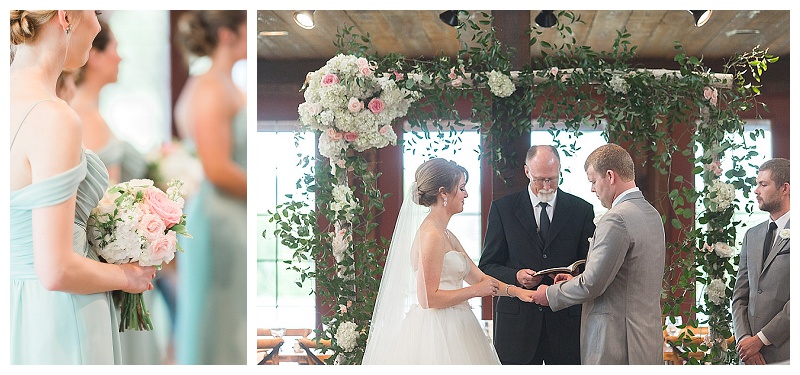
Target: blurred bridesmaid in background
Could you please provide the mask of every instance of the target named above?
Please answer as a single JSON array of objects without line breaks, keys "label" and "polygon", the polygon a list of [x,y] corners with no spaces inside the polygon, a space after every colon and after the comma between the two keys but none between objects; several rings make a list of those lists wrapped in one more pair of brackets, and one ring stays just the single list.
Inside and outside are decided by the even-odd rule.
[{"label": "blurred bridesmaid in background", "polygon": [[178,44],[183,46],[188,57],[209,57],[211,64],[206,72],[188,79],[175,105],[174,116],[181,138],[188,144],[193,144],[203,166],[205,179],[196,195],[187,204],[188,230],[194,237],[180,241],[185,251],[178,262],[178,277],[175,349],[177,364],[246,364],[246,290],[246,197],[246,94],[233,82],[232,71],[234,63],[247,57],[246,11],[210,10],[185,12],[179,22]]},{"label": "blurred bridesmaid in background", "polygon": [[109,170],[110,184],[144,178],[147,172],[147,164],[144,156],[129,143],[117,138],[99,111],[99,106],[101,90],[107,85],[117,81],[121,59],[117,51],[117,41],[108,24],[100,19],[101,31],[93,41],[88,60],[85,65],[74,72],[73,77],[76,87],[74,96],[70,102],[71,107],[78,113],[85,126],[83,136],[83,140],[86,147],[96,152]]}]

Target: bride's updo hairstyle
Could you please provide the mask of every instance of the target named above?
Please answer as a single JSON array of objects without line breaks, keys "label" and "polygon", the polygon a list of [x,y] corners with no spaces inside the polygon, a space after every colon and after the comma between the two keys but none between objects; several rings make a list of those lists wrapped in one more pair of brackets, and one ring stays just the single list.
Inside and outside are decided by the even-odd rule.
[{"label": "bride's updo hairstyle", "polygon": [[448,192],[456,192],[462,173],[467,181],[469,177],[467,170],[463,167],[454,162],[440,158],[436,158],[424,162],[418,168],[415,174],[415,181],[417,190],[414,195],[414,202],[423,206],[429,207],[436,203],[439,196],[439,189],[443,188]]},{"label": "bride's updo hairstyle", "polygon": [[196,10],[183,13],[180,18],[178,24],[178,32],[176,35],[176,40],[179,45],[183,46],[184,52],[192,56],[198,57],[207,56],[211,54],[217,46],[218,42],[218,29],[225,28],[237,33],[239,25],[246,21],[246,10]]}]

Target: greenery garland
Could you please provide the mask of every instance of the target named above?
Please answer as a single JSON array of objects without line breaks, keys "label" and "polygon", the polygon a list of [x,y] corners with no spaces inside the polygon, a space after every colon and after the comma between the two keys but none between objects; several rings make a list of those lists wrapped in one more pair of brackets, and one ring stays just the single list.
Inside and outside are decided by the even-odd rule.
[{"label": "greenery garland", "polygon": [[[555,139],[560,132],[573,133],[571,145],[556,144],[567,157],[577,151],[581,125],[603,129],[606,139],[632,144],[632,151],[679,187],[661,196],[675,216],[691,219],[695,214],[695,205],[699,200],[705,209],[696,213],[698,227],[673,218],[669,223],[686,235],[682,241],[666,245],[682,256],[666,270],[664,316],[689,316],[700,311],[709,317],[707,322],[688,321],[684,326],[710,325],[710,340],[691,349],[708,353],[701,360],[686,357],[688,363],[733,363],[736,351],[723,340],[731,335],[729,307],[738,255],[732,256],[738,223],[731,219],[740,202],[728,198],[731,187],[749,193],[755,178],[745,176],[743,165],[755,152],[734,161],[734,168],[723,173],[728,182],[722,182],[718,161],[732,150],[753,147],[729,140],[731,135],[744,136],[744,123],[737,113],[757,107],[760,76],[776,58],[759,49],[731,58],[721,75],[711,74],[699,58],[687,56],[678,42],[675,46],[679,71],[655,72],[631,65],[637,47],[630,44],[628,31],[619,30],[611,52],[596,52],[575,42],[571,27],[582,19],[570,11],[560,11],[554,30],[560,37],[558,43],[539,40],[545,31],[533,26],[529,45],[539,44],[544,55],[518,71],[512,71],[509,57],[515,53],[496,40],[491,14],[474,14],[475,20],[462,10],[459,39],[470,33],[456,58],[438,57],[431,60],[410,60],[393,53],[382,57],[371,51],[369,35],[357,35],[347,25],[338,30],[335,43],[344,58],[362,58],[372,74],[403,90],[409,103],[405,116],[418,137],[430,138],[431,130],[438,131],[438,145],[443,149],[455,145],[468,123],[475,125],[484,138],[481,153],[499,177],[518,167],[522,156],[507,151],[507,140],[526,135],[535,127],[548,130]],[[291,262],[289,268],[299,272],[298,285],[314,280],[317,294],[331,307],[331,313],[323,316],[323,328],[317,331],[317,339],[331,341],[329,364],[360,364],[389,241],[372,234],[385,197],[377,188],[377,177],[363,153],[344,146],[331,158],[327,141],[346,131],[334,121],[327,130],[309,117],[301,104],[300,128],[315,131],[329,157],[304,156],[302,166],[313,165],[312,172],[299,181],[297,186],[316,198],[314,209],[299,199],[277,206],[269,220],[276,223],[275,236],[294,251],[294,261],[316,260],[315,268],[302,268]],[[682,153],[695,165],[694,174],[703,174],[704,188],[698,192],[693,181],[671,171],[672,156]],[[467,99],[473,104],[465,119],[455,110],[457,102]],[[704,305],[694,306],[695,282],[704,286]],[[498,126],[492,121],[500,116],[517,120]],[[351,91],[362,85],[357,79],[348,86]],[[690,300],[691,311],[682,311],[680,306]],[[539,108],[534,125],[530,120],[534,108]],[[407,145],[413,147],[416,138],[407,137]],[[757,132],[749,136],[753,140],[764,134]],[[750,74],[756,83],[747,82],[746,73]],[[753,203],[744,204],[749,213]],[[670,285],[673,276],[679,281]]]}]

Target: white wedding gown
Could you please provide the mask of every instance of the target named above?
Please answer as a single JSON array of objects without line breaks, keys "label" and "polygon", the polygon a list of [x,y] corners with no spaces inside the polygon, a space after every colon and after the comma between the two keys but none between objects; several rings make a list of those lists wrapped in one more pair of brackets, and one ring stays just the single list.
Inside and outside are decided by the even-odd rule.
[{"label": "white wedding gown", "polygon": [[[423,308],[416,304],[412,305],[399,327],[403,336],[393,349],[375,350],[365,358],[364,364],[423,364],[463,365],[474,364],[481,365],[500,364],[497,354],[466,301],[453,306],[441,309]],[[465,254],[457,251],[445,252],[440,281],[440,289],[452,290],[464,287],[464,278],[469,272],[471,260],[467,259]]]}]

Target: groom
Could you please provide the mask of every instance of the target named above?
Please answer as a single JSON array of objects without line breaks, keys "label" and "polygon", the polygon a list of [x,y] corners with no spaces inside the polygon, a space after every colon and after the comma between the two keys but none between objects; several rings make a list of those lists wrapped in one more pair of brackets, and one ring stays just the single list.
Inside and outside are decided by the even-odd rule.
[{"label": "groom", "polygon": [[[603,206],[609,209],[598,221],[584,272],[575,277],[565,274],[557,275],[553,286],[539,286],[533,299],[537,303],[557,311],[583,303],[581,334],[581,364],[663,364],[663,342],[660,304],[665,260],[665,232],[659,212],[646,200],[634,181],[634,163],[627,150],[615,144],[606,144],[593,151],[584,164],[588,180]],[[569,281],[559,282],[563,277]]]},{"label": "groom", "polygon": [[[578,260],[585,259],[588,249],[588,239],[595,230],[593,206],[582,199],[558,189],[560,174],[560,159],[556,148],[549,146],[531,146],[527,153],[524,168],[530,183],[527,190],[508,195],[493,202],[489,214],[483,252],[478,266],[483,272],[508,284],[534,289],[541,284],[553,284],[550,276],[535,275],[534,271],[554,267],[567,266]],[[502,364],[580,364],[579,346],[581,306],[577,305],[555,313],[548,308],[507,297],[498,297],[494,311],[494,345]]]}]

